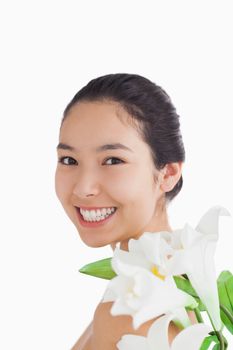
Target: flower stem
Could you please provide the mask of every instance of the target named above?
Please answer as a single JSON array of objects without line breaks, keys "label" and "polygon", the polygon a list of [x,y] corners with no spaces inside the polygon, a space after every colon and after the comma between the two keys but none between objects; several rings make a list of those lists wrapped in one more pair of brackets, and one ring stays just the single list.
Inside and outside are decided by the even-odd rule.
[{"label": "flower stem", "polygon": [[199,309],[197,308],[199,307],[195,308],[194,309],[194,310],[198,323],[204,323],[204,321],[201,315],[201,313]]},{"label": "flower stem", "polygon": [[224,339],[221,332],[219,331],[217,331],[215,332],[219,340],[220,350],[224,350],[225,348],[225,344]]},{"label": "flower stem", "polygon": [[214,330],[214,332],[219,340],[219,344],[220,346],[219,350],[226,350],[227,346],[225,348],[225,343],[224,338],[221,331],[217,331],[215,328],[211,318],[207,310],[207,313],[211,323]]}]

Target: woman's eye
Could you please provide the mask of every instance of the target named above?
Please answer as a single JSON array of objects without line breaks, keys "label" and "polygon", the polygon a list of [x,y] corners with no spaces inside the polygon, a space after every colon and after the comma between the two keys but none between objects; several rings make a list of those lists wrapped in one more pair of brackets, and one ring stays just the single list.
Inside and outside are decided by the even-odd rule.
[{"label": "woman's eye", "polygon": [[[64,165],[75,165],[77,163],[76,160],[71,157],[65,156],[67,157],[62,157],[58,159],[58,162]],[[110,157],[105,160],[105,163],[110,160],[114,161],[113,162],[112,164],[106,164],[109,165],[116,165],[120,163],[124,163],[121,159],[114,157]]]},{"label": "woman's eye", "polygon": [[[107,159],[105,160],[107,161],[111,160],[118,161],[121,163],[125,163],[123,161],[115,157],[112,157]],[[115,165],[119,163],[114,163],[116,164],[106,164],[109,165]]]},{"label": "woman's eye", "polygon": [[[59,158],[58,162],[65,165],[73,165],[77,162],[72,158],[67,156],[68,157],[63,157]],[[72,161],[70,164],[69,160],[73,160]],[[66,161],[67,160],[69,161]]]}]

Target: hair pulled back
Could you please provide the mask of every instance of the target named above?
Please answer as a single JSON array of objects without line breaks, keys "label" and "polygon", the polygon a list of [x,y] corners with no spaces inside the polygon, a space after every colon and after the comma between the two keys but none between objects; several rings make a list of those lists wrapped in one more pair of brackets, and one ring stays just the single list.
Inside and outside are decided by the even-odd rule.
[{"label": "hair pulled back", "polygon": [[[141,134],[143,141],[147,143],[150,148],[154,165],[157,170],[163,169],[165,165],[174,162],[185,162],[185,151],[181,134],[180,129],[179,115],[176,113],[176,109],[167,93],[160,87],[145,77],[135,74],[117,73],[102,76],[92,79],[89,83],[76,93],[65,109],[63,115],[62,124],[71,108],[77,103],[81,101],[99,101],[108,100],[118,102],[128,113],[132,119],[138,121],[142,127]],[[181,190],[183,183],[183,178],[181,174],[180,179],[171,191],[165,193],[165,197],[166,203],[171,201]]]}]

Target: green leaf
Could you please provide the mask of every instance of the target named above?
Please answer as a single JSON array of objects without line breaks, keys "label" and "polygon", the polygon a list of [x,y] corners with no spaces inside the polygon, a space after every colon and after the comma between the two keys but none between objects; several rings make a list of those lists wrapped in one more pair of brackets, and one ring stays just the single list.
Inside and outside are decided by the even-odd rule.
[{"label": "green leaf", "polygon": [[116,274],[112,268],[111,263],[112,258],[104,258],[106,259],[99,260],[88,264],[79,269],[79,272],[96,277],[109,280],[116,276]]},{"label": "green leaf", "polygon": [[[222,271],[219,276],[217,280],[219,299],[220,305],[220,313],[221,319],[224,324],[231,334],[233,334],[233,325],[232,321],[233,317],[233,276],[231,272],[229,271]],[[226,310],[226,312],[223,311]]]},{"label": "green leaf", "polygon": [[201,311],[206,311],[206,309],[204,305],[200,299],[194,288],[192,286],[189,280],[180,276],[173,276],[174,279],[177,287],[183,291],[194,297],[196,301],[197,301],[199,305],[198,304],[198,309]]},{"label": "green leaf", "polygon": [[186,279],[180,276],[173,276],[173,277],[178,288],[194,297],[197,297],[198,299],[198,296],[196,292],[192,286],[189,280]]},{"label": "green leaf", "polygon": [[218,339],[216,335],[211,335],[209,336],[208,336],[204,339],[202,344],[200,348],[198,349],[201,350],[207,350],[211,344],[212,342],[219,343]]},{"label": "green leaf", "polygon": [[215,344],[215,346],[213,348],[213,350],[221,350],[220,345],[220,343],[219,343]]},{"label": "green leaf", "polygon": [[232,276],[228,278],[226,282],[226,287],[230,302],[231,306],[231,310],[233,310],[233,275],[230,275]]}]

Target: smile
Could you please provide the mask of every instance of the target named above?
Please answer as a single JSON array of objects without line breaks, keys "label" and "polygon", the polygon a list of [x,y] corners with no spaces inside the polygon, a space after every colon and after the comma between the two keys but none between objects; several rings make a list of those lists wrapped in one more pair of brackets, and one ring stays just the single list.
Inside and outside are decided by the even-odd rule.
[{"label": "smile", "polygon": [[114,210],[112,209],[110,214],[109,212],[102,216],[91,219],[89,219],[94,221],[89,221],[85,220],[83,216],[80,211],[80,208],[76,207],[76,211],[78,215],[79,222],[80,222],[82,226],[87,227],[93,227],[91,228],[102,226],[104,225],[112,219],[117,210],[118,209],[114,207]]}]

